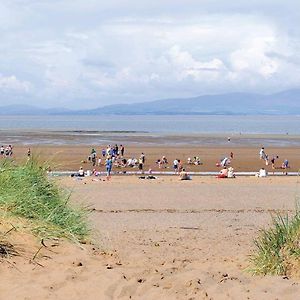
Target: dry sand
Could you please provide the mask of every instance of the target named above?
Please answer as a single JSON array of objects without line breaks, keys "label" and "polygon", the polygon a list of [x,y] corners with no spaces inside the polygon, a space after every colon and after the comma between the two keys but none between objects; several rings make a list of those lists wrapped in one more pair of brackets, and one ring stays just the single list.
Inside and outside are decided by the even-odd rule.
[{"label": "dry sand", "polygon": [[82,181],[69,178],[57,179],[61,185],[73,190],[72,201],[90,205],[92,210],[90,219],[98,234],[97,239],[100,249],[92,245],[82,245],[82,248],[64,243],[57,247],[50,246],[53,241],[46,241],[48,247],[42,249],[37,261],[42,266],[29,262],[39,245],[32,246],[31,253],[24,257],[15,258],[1,264],[0,299],[202,299],[298,299],[300,290],[299,280],[290,278],[274,277],[254,277],[245,271],[249,264],[248,259],[253,247],[253,239],[258,236],[259,229],[270,224],[272,212],[276,210],[289,211],[293,210],[295,203],[295,196],[299,194],[298,177],[281,177],[263,178],[247,177],[232,179],[218,179],[210,177],[196,177],[191,181],[179,182],[176,177],[165,177],[154,180],[141,180],[134,176],[128,177],[113,177],[111,181],[97,181],[87,178]]}]

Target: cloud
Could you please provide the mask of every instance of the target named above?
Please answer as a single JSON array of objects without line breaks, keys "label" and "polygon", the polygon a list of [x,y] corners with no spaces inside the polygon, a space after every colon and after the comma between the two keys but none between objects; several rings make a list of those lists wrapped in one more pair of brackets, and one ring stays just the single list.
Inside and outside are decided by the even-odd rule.
[{"label": "cloud", "polygon": [[96,0],[3,0],[0,4],[0,28],[1,40],[0,73],[15,75],[0,76],[0,90],[6,89],[6,100],[10,92],[21,94],[18,101],[22,101],[22,93],[31,95],[23,101],[39,102],[44,98],[44,105],[57,106],[82,107],[86,105],[93,107],[114,103],[143,101],[162,98],[196,96],[201,94],[237,91],[248,91],[270,93],[274,91],[300,86],[300,34],[299,30],[300,10],[300,2],[289,0],[284,2],[277,0],[230,1],[210,0],[197,1],[189,0],[143,1],[139,0],[123,1],[114,0],[100,3]]},{"label": "cloud", "polygon": [[25,81],[22,81],[16,78],[17,77],[13,75],[9,76],[4,76],[0,74],[0,90],[3,91],[23,92],[27,92],[29,91],[31,86],[29,82]]}]

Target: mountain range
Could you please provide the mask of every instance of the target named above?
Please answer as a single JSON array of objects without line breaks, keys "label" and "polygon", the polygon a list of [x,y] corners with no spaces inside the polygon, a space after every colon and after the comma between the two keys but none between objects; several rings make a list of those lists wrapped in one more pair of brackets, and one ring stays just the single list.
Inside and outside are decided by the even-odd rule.
[{"label": "mountain range", "polygon": [[294,89],[268,95],[249,93],[231,93],[215,95],[206,95],[190,98],[167,99],[148,102],[143,102],[131,104],[118,104],[105,106],[93,109],[77,110],[73,110],[66,108],[56,108],[46,109],[25,105],[12,105],[0,107],[0,115],[68,115],[72,114],[81,115],[175,115],[181,114],[186,115],[227,115],[244,114],[249,115],[260,114],[265,115],[296,114],[300,114],[300,89]]}]

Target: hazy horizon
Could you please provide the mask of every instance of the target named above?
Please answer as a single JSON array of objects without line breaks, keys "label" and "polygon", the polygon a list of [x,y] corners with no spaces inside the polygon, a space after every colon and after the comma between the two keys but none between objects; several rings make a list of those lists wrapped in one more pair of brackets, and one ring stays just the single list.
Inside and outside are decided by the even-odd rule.
[{"label": "hazy horizon", "polygon": [[128,1],[114,0],[107,2],[96,0],[3,0],[0,4],[1,55],[0,60],[0,106],[20,104],[31,105],[44,108],[59,107],[74,109],[94,108],[114,104],[145,102],[163,99],[178,98],[189,98],[203,95],[241,92],[250,93],[269,94],[300,87],[300,3],[290,0],[284,2],[277,0],[248,1],[242,0],[229,3],[223,0],[187,1],[167,0],[160,3],[132,0]]}]

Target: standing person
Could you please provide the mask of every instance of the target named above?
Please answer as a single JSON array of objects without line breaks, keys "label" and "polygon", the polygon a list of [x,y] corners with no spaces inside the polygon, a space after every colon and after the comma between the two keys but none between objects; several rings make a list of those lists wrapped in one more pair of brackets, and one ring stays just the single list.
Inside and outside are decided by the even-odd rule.
[{"label": "standing person", "polygon": [[173,162],[173,167],[175,175],[176,174],[178,173],[178,166],[179,162],[178,159],[175,159]]},{"label": "standing person", "polygon": [[96,150],[93,148],[91,152],[91,157],[90,155],[92,164],[94,167],[96,164],[96,159],[97,157]]},{"label": "standing person", "polygon": [[178,171],[179,173],[183,170],[183,166],[182,161],[178,159]]},{"label": "standing person", "polygon": [[262,147],[259,153],[260,159],[264,160],[266,165],[269,165],[269,158],[267,154],[266,155],[264,147]]},{"label": "standing person", "polygon": [[138,165],[138,169],[143,173],[144,158],[142,156],[139,158]]},{"label": "standing person", "polygon": [[287,171],[288,167],[289,169],[290,167],[288,159],[285,159],[282,164],[282,168],[284,171],[282,172],[286,175],[288,175]]},{"label": "standing person", "polygon": [[108,181],[109,179],[110,181],[111,176],[112,164],[113,164],[112,159],[110,156],[108,156],[105,163],[106,167],[107,177],[106,175]]},{"label": "standing person", "polygon": [[142,163],[145,164],[145,154],[143,153],[141,153],[141,156],[140,156],[142,160]]},{"label": "standing person", "polygon": [[32,149],[28,148],[27,153],[28,158],[30,158],[31,154],[31,150]]},{"label": "standing person", "polygon": [[114,153],[115,151],[115,156],[118,157],[119,155],[119,148],[117,144],[115,144],[114,151],[115,149]]},{"label": "standing person", "polygon": [[268,155],[266,155],[264,147],[263,147],[260,149],[259,156],[261,160],[266,160],[266,156]]},{"label": "standing person", "polygon": [[0,155],[3,156],[4,156],[5,152],[5,149],[3,145],[0,147]]},{"label": "standing person", "polygon": [[102,152],[102,157],[105,157],[106,155],[106,150],[104,148],[100,151]]},{"label": "standing person", "polygon": [[120,151],[122,158],[124,155],[125,149],[123,145],[120,145]]},{"label": "standing person", "polygon": [[280,158],[279,157],[278,154],[277,156],[273,156],[271,160],[272,168],[273,170],[276,169],[275,164],[276,159]]}]

